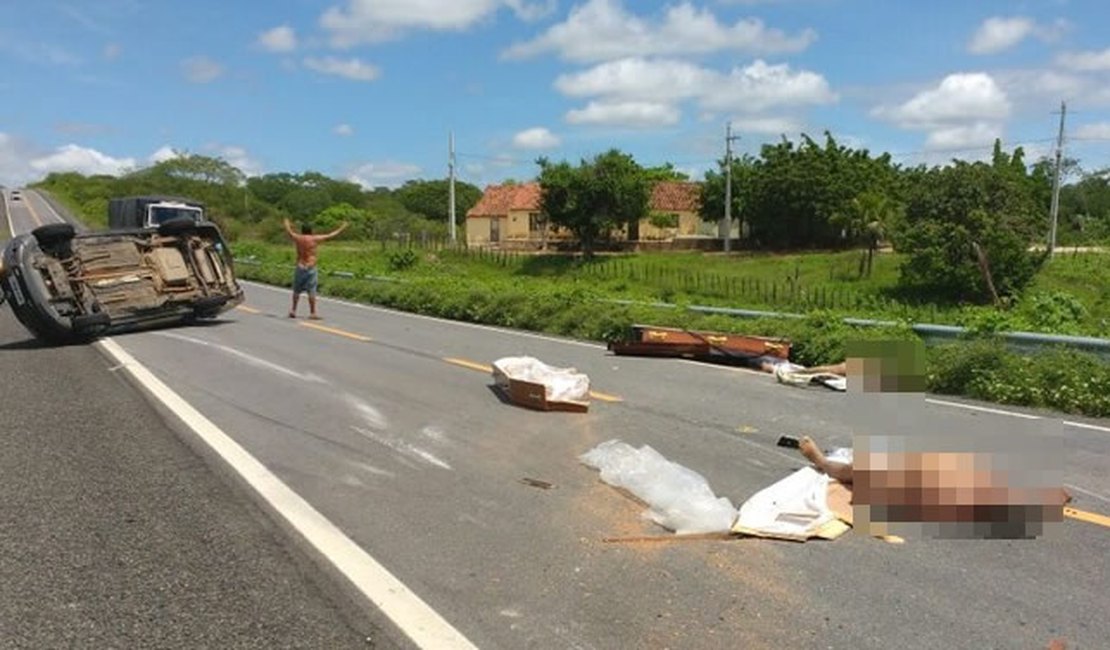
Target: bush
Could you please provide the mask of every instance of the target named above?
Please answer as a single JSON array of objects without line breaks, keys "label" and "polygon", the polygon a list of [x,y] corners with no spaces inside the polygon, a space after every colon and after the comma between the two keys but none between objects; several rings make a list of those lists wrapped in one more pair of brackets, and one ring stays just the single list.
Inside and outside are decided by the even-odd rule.
[{"label": "bush", "polygon": [[403,248],[389,253],[389,266],[392,271],[401,271],[409,269],[416,265],[419,259],[417,253],[410,248]]}]

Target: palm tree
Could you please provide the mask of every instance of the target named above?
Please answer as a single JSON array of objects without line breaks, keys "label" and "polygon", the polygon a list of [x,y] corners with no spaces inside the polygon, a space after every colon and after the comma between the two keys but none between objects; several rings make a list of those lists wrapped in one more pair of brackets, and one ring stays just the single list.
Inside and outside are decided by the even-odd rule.
[{"label": "palm tree", "polygon": [[861,260],[860,276],[866,275],[870,277],[873,265],[874,254],[881,242],[888,237],[902,211],[902,206],[891,200],[887,195],[874,191],[866,191],[856,196],[838,213],[833,218],[834,223],[841,226],[844,235],[854,241],[864,241],[868,247],[865,263]]}]

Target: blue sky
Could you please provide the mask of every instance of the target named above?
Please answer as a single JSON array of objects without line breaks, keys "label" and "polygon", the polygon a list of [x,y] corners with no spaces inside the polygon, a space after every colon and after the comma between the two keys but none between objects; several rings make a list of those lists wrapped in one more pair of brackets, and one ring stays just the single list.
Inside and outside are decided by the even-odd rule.
[{"label": "blue sky", "polygon": [[900,163],[932,162],[986,156],[995,137],[1026,147],[1031,159],[1052,151],[1061,99],[1068,101],[1067,150],[1089,169],[1110,165],[1110,10],[1103,0],[919,1],[901,0],[287,0],[0,0],[0,183],[19,184],[58,170],[116,174],[183,151],[223,157],[250,174],[312,170],[374,186],[395,186],[409,179],[446,177],[448,132],[455,133],[460,178],[479,185],[534,176],[537,156],[574,160],[618,146],[646,166],[671,162],[698,177],[723,154],[725,123],[732,120],[740,151],[757,151],[760,144],[805,132],[818,137],[827,129],[845,143],[893,153]]}]

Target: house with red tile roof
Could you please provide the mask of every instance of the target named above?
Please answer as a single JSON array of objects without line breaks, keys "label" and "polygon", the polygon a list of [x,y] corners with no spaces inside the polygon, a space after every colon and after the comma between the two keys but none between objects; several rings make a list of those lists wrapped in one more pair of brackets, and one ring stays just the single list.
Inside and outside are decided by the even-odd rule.
[{"label": "house with red tile roof", "polygon": [[[540,243],[544,241],[573,239],[572,234],[563,229],[549,227],[545,233],[541,210],[541,188],[538,182],[488,186],[480,200],[466,215],[466,238],[468,246],[492,246],[510,243]],[[700,182],[660,181],[652,189],[648,216],[641,220],[639,231],[640,240],[665,241],[680,237],[697,235],[700,223]],[[625,238],[627,234],[622,231],[612,233],[615,238]]]}]

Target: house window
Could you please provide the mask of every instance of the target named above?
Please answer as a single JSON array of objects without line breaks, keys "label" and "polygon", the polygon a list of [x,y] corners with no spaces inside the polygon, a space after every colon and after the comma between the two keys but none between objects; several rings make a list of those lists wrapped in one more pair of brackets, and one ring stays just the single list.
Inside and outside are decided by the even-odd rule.
[{"label": "house window", "polygon": [[538,233],[542,231],[545,224],[542,213],[534,212],[529,214],[529,230],[534,233]]}]

